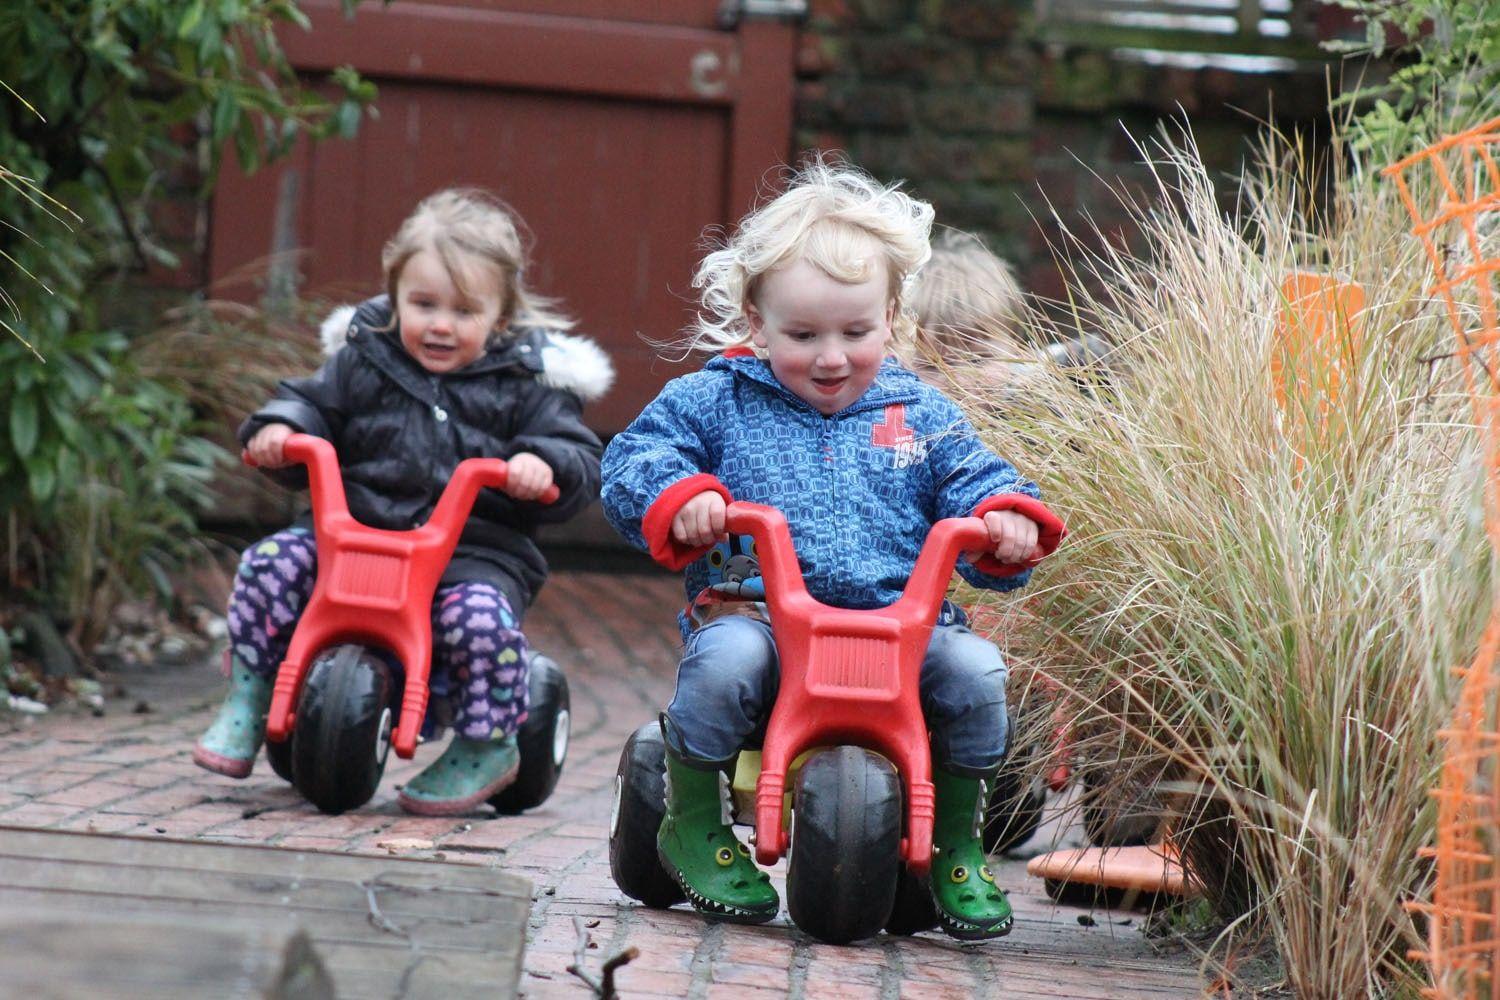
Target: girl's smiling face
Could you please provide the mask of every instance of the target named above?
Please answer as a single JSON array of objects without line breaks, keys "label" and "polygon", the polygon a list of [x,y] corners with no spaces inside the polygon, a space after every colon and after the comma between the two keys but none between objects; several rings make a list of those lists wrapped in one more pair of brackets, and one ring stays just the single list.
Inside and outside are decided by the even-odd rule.
[{"label": "girl's smiling face", "polygon": [[884,260],[876,256],[865,280],[852,283],[840,282],[804,258],[766,274],[747,313],[753,344],[767,351],[770,367],[780,383],[819,412],[830,416],[860,399],[877,377],[889,340],[894,312]]},{"label": "girl's smiling face", "polygon": [[452,372],[469,365],[484,354],[491,333],[495,331],[504,307],[504,292],[499,269],[480,261],[471,261],[463,280],[468,292],[460,291],[438,253],[426,248],[409,257],[397,280],[399,333],[402,346],[425,370],[437,374]]}]

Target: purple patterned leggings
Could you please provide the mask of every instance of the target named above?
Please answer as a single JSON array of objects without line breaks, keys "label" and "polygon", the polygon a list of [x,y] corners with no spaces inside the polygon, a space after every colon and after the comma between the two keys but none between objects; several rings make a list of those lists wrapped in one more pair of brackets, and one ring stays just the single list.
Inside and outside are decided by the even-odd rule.
[{"label": "purple patterned leggings", "polygon": [[[453,698],[446,708],[459,735],[473,740],[513,734],[525,719],[529,708],[526,644],[507,599],[496,587],[486,582],[463,582],[438,588],[433,600],[434,695],[445,680]],[[229,602],[227,619],[232,655],[253,673],[272,677],[285,656],[297,620],[312,591],[316,575],[316,549],[311,531],[290,527],[256,543],[244,552]]]}]

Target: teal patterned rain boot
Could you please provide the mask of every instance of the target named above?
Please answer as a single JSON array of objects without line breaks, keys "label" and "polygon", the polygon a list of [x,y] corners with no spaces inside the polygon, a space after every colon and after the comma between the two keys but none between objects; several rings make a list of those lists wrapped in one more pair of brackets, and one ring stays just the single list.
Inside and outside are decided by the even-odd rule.
[{"label": "teal patterned rain boot", "polygon": [[408,813],[424,816],[447,816],[468,813],[514,782],[519,771],[520,758],[515,735],[475,741],[455,736],[440,757],[404,786],[398,797],[399,806]]},{"label": "teal patterned rain boot", "polygon": [[1005,894],[996,884],[983,849],[980,832],[986,785],[981,779],[956,776],[940,768],[934,768],[933,780],[935,788],[934,853],[931,868],[931,887],[941,927],[948,935],[963,940],[983,940],[1009,934],[1013,921],[1012,911]]},{"label": "teal patterned rain boot", "polygon": [[668,745],[666,757],[666,810],[658,835],[658,856],[663,868],[680,886],[696,910],[718,919],[740,923],[762,923],[776,917],[781,903],[768,875],[756,866],[746,846],[738,840],[723,818],[719,768],[685,759]]},{"label": "teal patterned rain boot", "polygon": [[267,712],[272,698],[272,681],[254,673],[236,659],[230,659],[230,688],[213,723],[193,749],[193,759],[196,764],[210,771],[237,779],[245,778],[251,773],[256,755],[264,739]]}]

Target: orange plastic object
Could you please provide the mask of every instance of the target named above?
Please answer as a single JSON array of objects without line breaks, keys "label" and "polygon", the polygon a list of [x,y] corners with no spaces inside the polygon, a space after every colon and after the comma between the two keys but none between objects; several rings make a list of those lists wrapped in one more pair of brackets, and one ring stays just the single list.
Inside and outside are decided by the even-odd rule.
[{"label": "orange plastic object", "polygon": [[1289,398],[1311,395],[1316,401],[1321,431],[1326,427],[1329,409],[1339,398],[1343,385],[1354,380],[1361,333],[1358,317],[1366,303],[1362,286],[1327,275],[1308,272],[1293,272],[1284,279],[1281,288],[1284,304],[1278,315],[1270,364],[1273,393],[1282,410],[1290,415]]},{"label": "orange plastic object", "polygon": [[878,751],[895,765],[906,786],[907,832],[900,850],[911,872],[922,874],[930,868],[934,803],[929,743],[917,691],[920,669],[940,607],[959,552],[989,548],[988,533],[979,518],[950,518],[933,525],[901,598],[886,608],[862,610],[839,609],[819,602],[806,591],[785,517],[772,507],[736,501],[727,507],[727,531],[754,536],[780,660],[780,689],[768,723],[756,795],[756,858],[762,865],[773,865],[789,848],[789,836],[780,822],[788,766],[801,752],[814,746],[856,744]]},{"label": "orange plastic object", "polygon": [[[1500,678],[1495,665],[1500,646],[1500,598],[1499,594],[1472,665],[1457,671],[1463,680],[1454,717],[1440,735],[1447,746],[1435,796],[1439,807],[1435,845],[1422,852],[1435,860],[1435,876],[1431,901],[1409,904],[1427,916],[1428,947],[1411,955],[1428,963],[1434,982],[1426,997],[1500,997],[1500,771]],[[1487,460],[1486,526],[1493,549],[1500,554],[1500,369],[1497,352],[1500,330],[1494,283],[1500,268],[1500,242],[1494,238],[1500,219],[1500,169],[1496,162],[1500,125],[1499,118],[1441,141],[1385,169],[1384,174],[1395,182],[1437,278],[1430,291],[1441,299],[1457,340],[1455,355],[1461,362]]]},{"label": "orange plastic object", "polygon": [[[279,742],[289,737],[295,725],[295,710],[308,667],[318,652],[331,645],[352,642],[382,647],[397,655],[405,670],[402,708],[392,744],[399,757],[412,757],[426,709],[431,655],[431,601],[481,486],[502,487],[506,480],[507,464],[501,459],[469,459],[460,463],[425,525],[410,531],[377,530],[357,522],[349,512],[335,450],[330,441],[296,433],[285,441],[285,457],[308,467],[318,561],[317,580],[277,674],[267,721],[267,739]],[[558,494],[554,485],[539,501],[550,504]]]},{"label": "orange plastic object", "polygon": [[1054,851],[1031,859],[1026,866],[1028,875],[1044,879],[1153,893],[1162,893],[1181,896],[1196,896],[1199,890],[1197,885],[1186,879],[1176,847],[1169,841],[1160,845],[1111,848],[1091,848]]}]

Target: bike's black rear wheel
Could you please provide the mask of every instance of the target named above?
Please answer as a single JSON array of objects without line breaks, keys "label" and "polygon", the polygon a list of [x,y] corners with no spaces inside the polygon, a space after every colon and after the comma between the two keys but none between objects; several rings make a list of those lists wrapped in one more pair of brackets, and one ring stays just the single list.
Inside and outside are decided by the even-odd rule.
[{"label": "bike's black rear wheel", "polygon": [[529,658],[529,709],[527,718],[516,734],[521,763],[516,780],[488,800],[499,812],[513,814],[539,806],[551,796],[561,776],[569,744],[571,728],[570,695],[567,679],[554,660],[534,652]]},{"label": "bike's black rear wheel", "polygon": [[622,750],[615,779],[609,836],[609,856],[612,876],[622,892],[650,907],[666,908],[686,899],[682,889],[661,865],[657,850],[657,836],[665,811],[665,746],[659,723],[651,722],[642,726],[630,737]]}]

